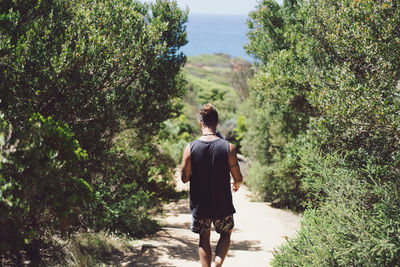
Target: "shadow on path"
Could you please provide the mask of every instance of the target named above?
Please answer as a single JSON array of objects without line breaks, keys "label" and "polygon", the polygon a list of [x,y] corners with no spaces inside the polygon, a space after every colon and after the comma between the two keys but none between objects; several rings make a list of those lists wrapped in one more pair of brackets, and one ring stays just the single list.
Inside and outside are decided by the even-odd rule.
[{"label": "shadow on path", "polygon": [[[292,214],[288,212],[272,208],[265,203],[250,202],[251,193],[244,187],[239,192],[235,194],[235,202],[238,212],[235,218],[235,228],[232,235],[231,245],[226,262],[226,267],[241,267],[245,266],[258,267],[262,267],[269,266],[268,262],[272,258],[274,248],[286,240],[288,236],[293,235],[300,224],[300,216]],[[163,229],[159,231],[155,234],[139,241],[139,245],[137,249],[121,260],[122,266],[137,266],[148,267],[152,266],[171,267],[190,267],[199,266],[198,249],[198,235],[190,231],[191,215],[189,207],[189,203],[187,199],[182,199],[165,205],[165,209],[167,212],[164,217],[160,218],[164,225]],[[211,235],[212,248],[214,253],[219,236],[214,230]],[[256,213],[258,218],[253,217]]]}]

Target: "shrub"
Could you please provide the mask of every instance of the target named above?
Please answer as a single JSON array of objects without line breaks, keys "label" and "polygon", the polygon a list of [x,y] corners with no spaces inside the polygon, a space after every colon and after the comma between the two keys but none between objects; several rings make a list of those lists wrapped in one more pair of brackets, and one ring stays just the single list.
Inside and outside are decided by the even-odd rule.
[{"label": "shrub", "polygon": [[246,182],[252,190],[256,192],[261,200],[270,202],[275,207],[291,209],[295,211],[300,211],[304,210],[306,203],[306,191],[301,181],[302,177],[298,170],[300,167],[298,149],[297,143],[290,143],[285,146],[286,153],[284,158],[280,158],[280,160],[265,166],[257,161],[252,162],[249,169],[249,173]]},{"label": "shrub", "polygon": [[[21,253],[25,249],[32,265],[38,265],[40,261],[39,252],[42,240],[53,234],[62,235],[76,230],[83,226],[140,236],[152,227],[147,227],[148,216],[142,207],[156,206],[162,195],[169,190],[171,166],[166,164],[155,165],[161,153],[152,154],[154,137],[158,134],[162,122],[176,115],[181,107],[177,98],[182,97],[185,91],[185,82],[180,70],[187,59],[178,49],[187,42],[184,24],[188,14],[178,8],[176,2],[157,1],[151,4],[125,0],[113,1],[92,0],[78,1],[10,1],[2,1],[0,9],[0,109],[5,119],[13,128],[9,144],[18,144],[16,153],[12,153],[1,173],[2,196],[6,199],[12,199],[12,206],[1,207],[1,254],[18,256],[15,265],[21,262]],[[126,129],[132,129],[129,139],[134,139],[136,153],[126,152],[114,142]]]},{"label": "shrub", "polygon": [[[242,107],[242,115],[246,118],[244,124],[248,126],[241,142],[243,152],[254,162],[259,162],[250,166],[250,173],[255,174],[257,178],[250,178],[249,183],[264,199],[280,207],[286,207],[296,210],[302,210],[302,202],[306,201],[306,195],[301,184],[302,176],[299,172],[300,168],[300,157],[297,153],[297,145],[306,131],[310,118],[317,115],[317,111],[308,98],[308,94],[311,89],[311,84],[305,66],[308,41],[302,31],[304,18],[298,15],[298,6],[295,1],[285,1],[282,6],[271,0],[265,0],[260,2],[255,11],[251,12],[249,16],[248,25],[250,30],[248,34],[250,42],[245,49],[256,58],[256,70],[254,76],[249,82],[247,103]],[[264,185],[260,187],[250,184],[255,180]]]},{"label": "shrub", "polygon": [[19,256],[20,250],[25,249],[33,264],[38,264],[40,247],[44,240],[54,234],[66,234],[71,226],[78,223],[78,216],[84,202],[88,202],[91,198],[92,190],[88,183],[82,179],[84,172],[82,162],[87,158],[87,154],[80,147],[69,127],[62,123],[54,121],[51,117],[46,119],[38,114],[34,114],[25,127],[24,132],[19,135],[17,150],[9,155],[1,170],[1,176],[2,196],[10,201],[0,203],[1,207],[1,230],[0,253],[5,254],[11,252]]},{"label": "shrub", "polygon": [[349,169],[346,165],[345,159],[337,156],[324,159],[320,157],[318,161],[307,162],[316,169],[313,175],[315,181],[312,187],[316,188],[315,182],[322,189],[324,197],[318,207],[308,209],[304,214],[301,230],[296,238],[290,240],[276,252],[272,266],[396,266],[400,260],[399,247],[400,243],[399,236],[400,222],[398,218],[400,211],[400,202],[395,189],[400,187],[398,182],[386,184],[379,182],[372,184],[366,182],[364,177],[360,177],[357,171]]},{"label": "shrub", "polygon": [[308,40],[309,48],[305,50],[308,78],[310,82],[310,89],[306,95],[308,102],[317,111],[308,124],[303,143],[298,147],[299,169],[303,184],[312,200],[306,213],[298,237],[290,241],[275,254],[274,266],[317,266],[321,265],[340,266],[397,266],[400,261],[399,256],[399,183],[398,179],[399,171],[399,110],[398,99],[399,63],[397,55],[400,48],[398,30],[400,22],[400,14],[396,2],[386,1],[327,1],[299,2],[298,16],[304,20],[304,35]]}]

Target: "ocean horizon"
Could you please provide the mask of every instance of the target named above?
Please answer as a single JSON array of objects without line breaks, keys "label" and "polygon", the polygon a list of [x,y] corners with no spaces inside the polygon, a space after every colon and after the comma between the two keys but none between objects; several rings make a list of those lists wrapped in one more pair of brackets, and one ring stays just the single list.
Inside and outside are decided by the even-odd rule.
[{"label": "ocean horizon", "polygon": [[189,14],[189,17],[186,29],[188,33],[188,44],[181,48],[181,51],[188,56],[195,56],[203,54],[211,54],[222,53],[227,54],[233,57],[238,57],[243,58],[249,61],[253,61],[251,57],[247,55],[243,47],[249,42],[246,35],[248,31],[246,23],[248,16],[244,15],[226,15],[204,14]]}]

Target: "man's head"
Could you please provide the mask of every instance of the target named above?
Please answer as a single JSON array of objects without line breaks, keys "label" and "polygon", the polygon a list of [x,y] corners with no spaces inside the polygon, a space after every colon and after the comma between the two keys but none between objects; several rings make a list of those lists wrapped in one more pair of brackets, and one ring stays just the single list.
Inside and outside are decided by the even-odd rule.
[{"label": "man's head", "polygon": [[216,109],[210,104],[206,104],[202,106],[200,112],[200,122],[201,122],[203,126],[210,128],[216,129],[216,128],[218,124],[218,113]]}]

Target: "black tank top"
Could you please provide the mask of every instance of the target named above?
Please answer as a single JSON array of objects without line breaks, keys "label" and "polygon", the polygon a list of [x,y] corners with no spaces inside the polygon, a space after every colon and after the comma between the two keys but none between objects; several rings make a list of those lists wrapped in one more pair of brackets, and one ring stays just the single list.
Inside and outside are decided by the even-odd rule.
[{"label": "black tank top", "polygon": [[229,145],[228,141],[221,139],[216,139],[211,141],[196,140],[190,143],[190,154],[192,173],[190,180],[190,206],[193,216],[197,218],[212,218],[214,219],[223,218],[236,212],[232,202],[232,197],[230,181],[229,163],[228,161]]}]

